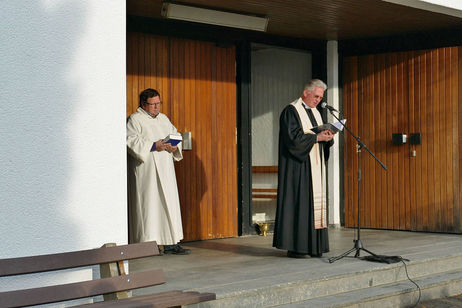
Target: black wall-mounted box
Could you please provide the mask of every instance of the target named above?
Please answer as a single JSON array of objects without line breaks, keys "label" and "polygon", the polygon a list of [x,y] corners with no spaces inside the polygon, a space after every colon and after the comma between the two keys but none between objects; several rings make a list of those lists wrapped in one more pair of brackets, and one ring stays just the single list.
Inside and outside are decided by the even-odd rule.
[{"label": "black wall-mounted box", "polygon": [[401,145],[406,143],[406,135],[402,133],[393,133],[392,138],[394,146],[395,145]]},{"label": "black wall-mounted box", "polygon": [[420,145],[421,143],[421,133],[412,133],[411,135],[410,133],[409,143],[415,145]]}]

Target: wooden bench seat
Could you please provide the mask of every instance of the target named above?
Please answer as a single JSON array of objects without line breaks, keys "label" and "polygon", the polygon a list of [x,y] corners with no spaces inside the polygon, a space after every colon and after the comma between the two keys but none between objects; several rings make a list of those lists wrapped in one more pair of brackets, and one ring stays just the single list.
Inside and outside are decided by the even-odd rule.
[{"label": "wooden bench seat", "polygon": [[252,191],[252,199],[277,199],[277,189],[275,188],[253,188]]},{"label": "wooden bench seat", "polygon": [[19,307],[52,303],[101,295],[114,295],[111,297],[120,299],[107,301],[107,296],[105,296],[106,301],[84,305],[107,307],[173,307],[216,299],[215,293],[203,293],[177,290],[135,297],[121,296],[114,296],[115,293],[145,287],[158,285],[166,283],[162,269],[158,269],[126,274],[123,268],[123,261],[132,259],[160,255],[156,242],[147,242],[127,245],[108,247],[72,252],[36,256],[6,259],[0,259],[0,276],[7,276],[20,275],[83,267],[94,265],[100,265],[101,273],[105,272],[103,266],[113,265],[118,274],[109,277],[86,281],[28,289],[0,292],[0,307]]},{"label": "wooden bench seat", "polygon": [[[277,199],[277,188],[252,188],[252,199],[258,200],[259,199]],[[278,173],[278,166],[252,166],[252,173],[257,173],[261,174],[263,173],[267,173],[271,174]]]},{"label": "wooden bench seat", "polygon": [[161,293],[132,297],[115,301],[107,301],[84,305],[74,306],[72,307],[87,307],[91,308],[110,307],[122,307],[127,308],[132,307],[136,308],[143,307],[172,307],[203,302],[216,299],[215,293],[201,293],[194,291],[167,291]]}]

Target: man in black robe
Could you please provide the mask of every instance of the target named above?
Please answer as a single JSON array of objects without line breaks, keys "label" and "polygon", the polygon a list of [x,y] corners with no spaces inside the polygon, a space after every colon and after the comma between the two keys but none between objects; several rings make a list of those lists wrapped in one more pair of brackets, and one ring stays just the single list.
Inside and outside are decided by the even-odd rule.
[{"label": "man in black robe", "polygon": [[280,118],[278,165],[278,189],[277,206],[273,246],[280,249],[288,250],[288,257],[302,258],[307,256],[320,257],[329,250],[327,223],[327,215],[325,163],[329,155],[329,149],[333,143],[334,133],[327,129],[316,134],[310,129],[324,123],[316,107],[321,101],[327,86],[320,80],[314,79],[307,84],[300,98],[287,106],[282,112]]}]

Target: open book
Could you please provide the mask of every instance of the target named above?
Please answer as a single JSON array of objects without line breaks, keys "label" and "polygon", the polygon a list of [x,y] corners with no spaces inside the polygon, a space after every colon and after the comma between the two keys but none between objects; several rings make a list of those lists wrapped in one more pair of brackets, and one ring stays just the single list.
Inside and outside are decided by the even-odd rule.
[{"label": "open book", "polygon": [[163,140],[164,143],[169,143],[173,146],[175,146],[179,144],[182,140],[182,135],[178,133],[174,134],[170,134],[166,137]]},{"label": "open book", "polygon": [[329,123],[323,124],[312,128],[311,130],[315,133],[317,134],[324,130],[330,130],[336,133],[343,130],[343,124],[347,123],[346,122],[346,119],[342,119],[341,122]]}]

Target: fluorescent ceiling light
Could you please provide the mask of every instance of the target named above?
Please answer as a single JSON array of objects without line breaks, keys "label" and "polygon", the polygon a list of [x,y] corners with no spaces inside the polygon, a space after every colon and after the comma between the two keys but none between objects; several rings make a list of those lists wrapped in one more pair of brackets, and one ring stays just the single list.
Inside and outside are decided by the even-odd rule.
[{"label": "fluorescent ceiling light", "polygon": [[216,25],[230,27],[260,31],[266,31],[268,22],[268,18],[227,12],[190,6],[187,6],[173,3],[165,2],[162,9],[162,16],[168,18],[193,22],[203,23]]}]

